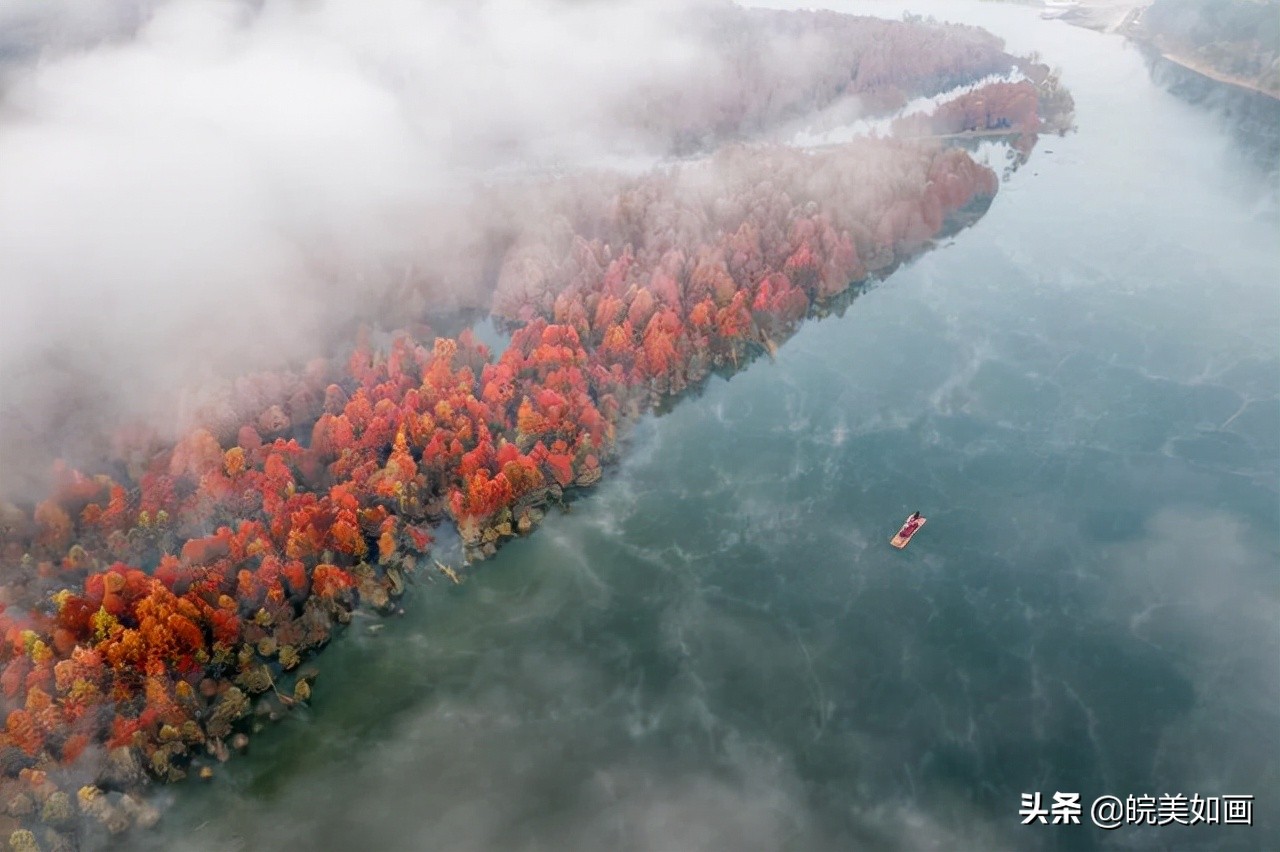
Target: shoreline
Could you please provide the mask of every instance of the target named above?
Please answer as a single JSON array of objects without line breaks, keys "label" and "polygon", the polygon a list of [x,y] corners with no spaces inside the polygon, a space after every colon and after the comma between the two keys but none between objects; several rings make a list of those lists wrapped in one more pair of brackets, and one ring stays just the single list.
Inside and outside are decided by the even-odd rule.
[{"label": "shoreline", "polygon": [[[1160,43],[1160,38],[1144,35],[1139,28],[1143,14],[1152,4],[1153,0],[1079,0],[1074,5],[1063,10],[1051,19],[1097,32],[1120,34],[1133,44],[1207,80],[1280,101],[1280,91],[1273,91],[1260,87],[1256,81],[1240,77],[1215,69]],[[1054,8],[1041,1],[1042,16]]]},{"label": "shoreline", "polygon": [[1165,50],[1153,40],[1129,36],[1132,42],[1165,60],[1176,65],[1185,70],[1216,83],[1233,87],[1242,91],[1258,95],[1280,103],[1280,92],[1272,91],[1260,87],[1251,81],[1221,72],[1182,56],[1174,52]]}]

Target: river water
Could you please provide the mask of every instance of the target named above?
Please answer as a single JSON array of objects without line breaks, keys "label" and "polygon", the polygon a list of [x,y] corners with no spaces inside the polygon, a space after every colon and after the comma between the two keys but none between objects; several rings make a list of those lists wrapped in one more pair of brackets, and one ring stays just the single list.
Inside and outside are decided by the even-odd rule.
[{"label": "river water", "polygon": [[[423,581],[411,591],[405,615],[375,632],[361,619],[322,655],[312,705],[269,727],[213,781],[163,790],[175,803],[159,829],[134,845],[182,849],[576,850],[824,850],[1280,849],[1280,261],[1274,178],[1213,115],[1156,87],[1140,54],[1118,38],[1075,29],[1008,4],[948,2],[911,8],[984,25],[1059,66],[1078,104],[1076,135],[1043,139],[1028,164],[1008,179],[986,217],[857,299],[844,314],[809,323],[777,353],[636,428],[624,464],[591,495],[476,569],[461,587]],[[1091,828],[1088,804],[1100,796],[1254,794],[1253,826]],[[1022,793],[1079,792],[1085,825],[1020,825]],[[906,552],[887,547],[896,526],[915,508],[930,520]],[[902,6],[880,1],[857,9],[896,16]]]}]

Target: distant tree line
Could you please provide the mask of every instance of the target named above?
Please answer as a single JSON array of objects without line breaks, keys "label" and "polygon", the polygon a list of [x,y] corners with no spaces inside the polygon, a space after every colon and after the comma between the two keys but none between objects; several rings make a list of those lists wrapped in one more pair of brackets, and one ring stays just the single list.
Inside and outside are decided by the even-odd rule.
[{"label": "distant tree line", "polygon": [[1280,95],[1280,0],[1157,0],[1144,14],[1141,22],[1142,32],[1159,47],[1219,72],[1243,79],[1274,95]]}]

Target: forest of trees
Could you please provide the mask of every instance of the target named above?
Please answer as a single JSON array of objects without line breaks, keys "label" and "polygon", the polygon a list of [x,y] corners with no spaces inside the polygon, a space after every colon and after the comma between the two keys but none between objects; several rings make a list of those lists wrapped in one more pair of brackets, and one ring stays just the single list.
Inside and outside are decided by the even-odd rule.
[{"label": "forest of trees", "polygon": [[863,115],[883,114],[898,109],[912,97],[931,96],[987,75],[1006,73],[1020,61],[1005,52],[1000,40],[978,27],[855,17],[833,12],[749,10],[725,6],[699,19],[709,43],[716,45],[719,61],[717,71],[695,81],[681,81],[680,87],[644,93],[650,109],[618,116],[625,123],[640,121],[646,129],[670,138],[676,151],[704,149],[711,142],[740,139],[818,110],[842,99],[855,99]]},{"label": "forest of trees", "polygon": [[1142,15],[1139,33],[1162,50],[1250,84],[1274,96],[1280,97],[1280,0],[1156,0]]},{"label": "forest of trees", "polygon": [[[88,824],[112,833],[157,817],[140,793],[148,783],[208,771],[239,744],[255,700],[283,708],[310,697],[306,658],[325,645],[358,605],[389,612],[412,575],[434,570],[432,528],[445,521],[456,525],[470,557],[488,556],[506,539],[530,532],[569,492],[595,484],[617,454],[619,435],[638,414],[785,341],[803,319],[842,298],[851,287],[909,257],[997,191],[997,176],[962,150],[930,140],[868,138],[818,151],[732,144],[706,158],[636,176],[592,174],[494,187],[513,211],[537,196],[544,215],[508,224],[489,296],[492,314],[512,333],[509,346],[497,357],[469,333],[435,335],[413,284],[389,297],[402,326],[366,328],[339,353],[321,352],[306,366],[245,376],[204,409],[176,444],[140,428],[115,434],[111,456],[89,471],[59,463],[50,494],[28,505],[0,502],[0,719],[0,826],[24,842],[58,843]],[[787,38],[827,31],[831,55],[811,77],[760,82],[724,96],[722,113],[684,115],[677,97],[657,123],[701,139],[752,123],[778,120],[812,102],[814,92],[855,91],[885,105],[1005,69],[1015,62],[980,31],[797,13],[760,13],[769,31]],[[994,127],[1034,135],[1041,127],[1039,91],[1034,83],[1000,83],[979,89],[900,129],[912,136]]]}]

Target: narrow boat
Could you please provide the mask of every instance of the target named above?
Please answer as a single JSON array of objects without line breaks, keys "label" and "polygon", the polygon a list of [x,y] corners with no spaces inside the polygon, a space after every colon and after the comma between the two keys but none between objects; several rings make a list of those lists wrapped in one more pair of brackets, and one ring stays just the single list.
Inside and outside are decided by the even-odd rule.
[{"label": "narrow boat", "polygon": [[912,538],[925,523],[927,519],[917,513],[909,517],[898,532],[890,541],[891,545],[899,549],[904,549]]}]

